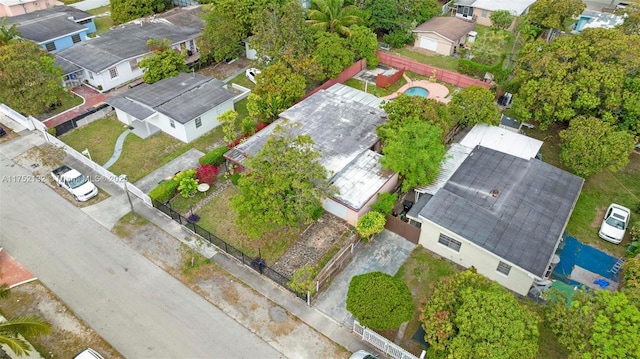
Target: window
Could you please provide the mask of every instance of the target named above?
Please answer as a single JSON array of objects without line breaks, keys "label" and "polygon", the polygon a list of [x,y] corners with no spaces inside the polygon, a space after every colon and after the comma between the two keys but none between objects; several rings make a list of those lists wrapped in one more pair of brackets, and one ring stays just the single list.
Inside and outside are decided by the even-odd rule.
[{"label": "window", "polygon": [[457,252],[459,252],[461,247],[461,242],[447,236],[441,233],[438,240],[438,243],[448,247]]},{"label": "window", "polygon": [[511,268],[511,266],[503,262],[499,262],[499,264],[496,270],[500,273],[501,273],[507,276],[509,275]]},{"label": "window", "polygon": [[79,34],[75,34],[74,36],[73,34],[71,38],[74,44],[80,42],[81,42],[81,38]]},{"label": "window", "polygon": [[90,71],[88,71],[89,77],[92,81],[94,78],[93,73]]},{"label": "window", "polygon": [[488,12],[487,10],[482,10],[481,16],[484,18],[487,18]]},{"label": "window", "polygon": [[50,43],[46,43],[45,46],[46,50],[50,52],[56,50],[56,46],[54,42],[48,42]]},{"label": "window", "polygon": [[118,73],[117,68],[110,68],[109,71],[110,76],[112,79],[117,77],[118,75]]},{"label": "window", "polygon": [[175,124],[174,120],[170,119],[169,120],[170,126],[173,128],[175,128]]},{"label": "window", "polygon": [[129,62],[131,70],[132,71],[134,71],[138,69],[138,60],[136,59],[132,59],[134,60],[130,60]]},{"label": "window", "polygon": [[87,24],[92,22],[92,19],[84,19],[86,20],[79,21],[78,24],[83,25]]},{"label": "window", "polygon": [[195,124],[196,128],[198,128],[202,126],[202,121],[200,117],[199,117],[195,119]]}]

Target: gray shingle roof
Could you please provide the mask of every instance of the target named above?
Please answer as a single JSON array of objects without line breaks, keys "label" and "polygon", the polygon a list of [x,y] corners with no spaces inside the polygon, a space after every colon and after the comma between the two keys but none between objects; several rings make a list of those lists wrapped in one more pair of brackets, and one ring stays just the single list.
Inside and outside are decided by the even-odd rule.
[{"label": "gray shingle roof", "polygon": [[81,68],[76,65],[56,56],[55,58],[55,66],[60,67],[63,69],[63,74],[66,75],[81,70]]},{"label": "gray shingle roof", "polygon": [[85,19],[93,18],[94,16],[84,11],[68,6],[56,6],[51,8],[41,10],[34,12],[7,18],[7,25],[18,24],[17,28],[20,32],[20,36],[29,40],[40,43],[55,39],[66,35],[80,33],[87,28],[75,22]]},{"label": "gray shingle roof", "polygon": [[466,36],[467,33],[475,28],[475,23],[456,17],[448,16],[446,17],[435,17],[416,27],[413,31],[418,33],[429,32],[434,32],[454,42],[458,41],[461,37]]},{"label": "gray shingle roof", "polygon": [[188,122],[228,100],[234,97],[234,93],[224,88],[225,83],[216,79],[197,74],[180,73],[179,75],[161,80],[153,84],[142,84],[117,96],[111,98],[106,101],[110,105],[126,112],[138,119],[142,120],[153,114],[154,110],[159,112],[183,124]]},{"label": "gray shingle roof", "polygon": [[[437,192],[419,212],[419,216],[448,229],[509,262],[538,276],[542,277],[556,248],[584,182],[582,178],[535,159],[526,160],[504,153],[478,146],[467,158],[442,189]],[[492,196],[491,190],[498,189],[497,197]]]},{"label": "gray shingle roof", "polygon": [[173,44],[195,38],[200,34],[200,23],[190,27],[181,27],[163,21],[130,23],[104,33],[96,38],[85,41],[60,51],[56,55],[93,72],[98,73],[123,61],[138,57],[150,52],[147,45],[148,39],[156,39],[169,38]]}]

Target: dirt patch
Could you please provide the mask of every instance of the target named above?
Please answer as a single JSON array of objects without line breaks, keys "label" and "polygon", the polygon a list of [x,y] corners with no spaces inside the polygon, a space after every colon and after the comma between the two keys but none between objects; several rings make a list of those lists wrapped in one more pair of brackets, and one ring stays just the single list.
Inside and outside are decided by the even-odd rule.
[{"label": "dirt patch", "polygon": [[291,278],[297,269],[309,264],[317,264],[320,259],[332,248],[336,246],[340,248],[349,240],[350,226],[339,218],[326,212],[321,218],[306,229],[302,234],[299,240],[294,243],[276,262],[272,267],[277,271]]},{"label": "dirt patch", "polygon": [[598,207],[597,209],[596,207],[596,214],[591,224],[591,227],[595,228],[599,228],[601,225],[603,221],[606,209],[607,208],[602,207]]},{"label": "dirt patch", "polygon": [[201,75],[213,77],[220,80],[224,80],[238,72],[250,64],[250,60],[242,57],[236,60],[230,64],[222,62],[208,66],[197,71]]},{"label": "dirt patch", "polygon": [[9,141],[15,138],[19,137],[19,135],[6,126],[0,126],[1,127],[5,130],[6,134],[1,137],[0,138],[0,143],[8,142]]},{"label": "dirt patch", "polygon": [[122,356],[79,318],[45,286],[40,281],[34,281],[12,288],[8,297],[0,300],[0,306],[5,317],[12,318],[22,315],[36,315],[51,324],[53,331],[48,335],[28,339],[33,345],[45,358],[70,358],[84,349],[90,347],[96,350],[106,358],[122,358]]}]

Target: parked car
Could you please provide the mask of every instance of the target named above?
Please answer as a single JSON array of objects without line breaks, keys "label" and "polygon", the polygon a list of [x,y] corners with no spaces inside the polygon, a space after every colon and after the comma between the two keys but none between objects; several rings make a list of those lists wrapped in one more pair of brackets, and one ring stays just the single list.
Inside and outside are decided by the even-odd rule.
[{"label": "parked car", "polygon": [[94,350],[90,348],[87,348],[73,357],[73,359],[104,359],[99,353]]},{"label": "parked car", "polygon": [[358,350],[351,355],[349,359],[378,359],[377,357],[370,353],[364,350]]},{"label": "parked car", "polygon": [[631,211],[627,208],[614,203],[609,206],[605,214],[599,233],[599,237],[614,244],[619,244],[622,240],[629,222]]},{"label": "parked car", "polygon": [[5,134],[6,136],[6,130],[5,132],[4,128],[0,127],[0,137],[4,136]]},{"label": "parked car", "polygon": [[256,84],[256,82],[255,77],[262,72],[258,69],[254,68],[250,68],[245,71],[245,74],[247,78],[247,79],[255,84]]},{"label": "parked car", "polygon": [[98,194],[98,189],[87,177],[78,171],[67,166],[65,165],[55,169],[50,173],[58,186],[63,188],[73,195],[74,199],[81,202],[87,201]]}]

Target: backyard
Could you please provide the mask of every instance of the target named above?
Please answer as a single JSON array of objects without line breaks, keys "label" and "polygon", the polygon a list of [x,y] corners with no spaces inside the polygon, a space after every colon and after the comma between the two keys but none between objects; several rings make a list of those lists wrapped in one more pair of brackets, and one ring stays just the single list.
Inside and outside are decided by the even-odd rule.
[{"label": "backyard", "polygon": [[92,15],[96,15],[96,18],[94,18],[94,22],[96,26],[96,31],[95,35],[98,35],[110,30],[110,27],[114,25],[113,21],[110,16],[104,16],[105,13],[110,12],[110,6],[108,5],[93,9],[86,11]]}]

